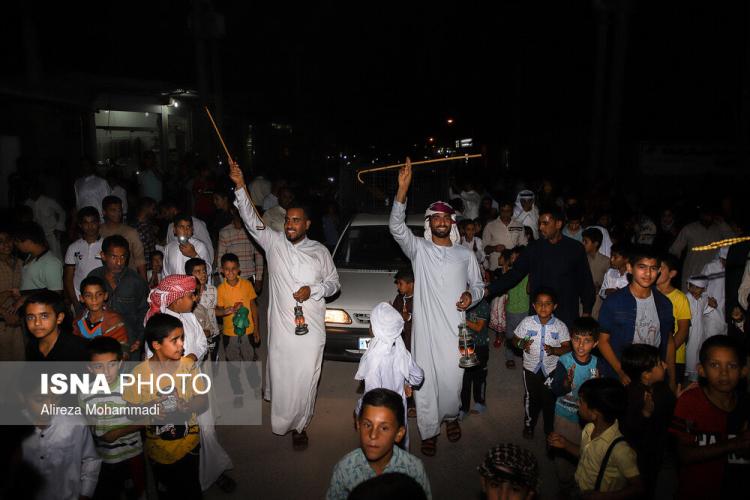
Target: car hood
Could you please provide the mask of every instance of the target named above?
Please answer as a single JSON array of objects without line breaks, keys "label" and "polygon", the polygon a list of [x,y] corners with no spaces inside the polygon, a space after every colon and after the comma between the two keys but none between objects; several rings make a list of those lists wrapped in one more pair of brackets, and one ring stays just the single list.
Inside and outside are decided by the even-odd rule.
[{"label": "car hood", "polygon": [[353,312],[370,312],[372,308],[380,302],[386,302],[391,303],[397,294],[394,282],[395,271],[381,271],[339,269],[338,271],[341,288],[340,295],[333,301],[327,304],[327,308],[338,308]]}]

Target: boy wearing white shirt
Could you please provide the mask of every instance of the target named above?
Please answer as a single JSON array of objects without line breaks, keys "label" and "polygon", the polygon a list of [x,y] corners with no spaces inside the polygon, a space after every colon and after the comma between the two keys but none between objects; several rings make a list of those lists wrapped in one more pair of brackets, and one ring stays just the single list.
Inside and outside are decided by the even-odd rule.
[{"label": "boy wearing white shirt", "polygon": [[191,216],[183,214],[175,216],[174,223],[174,234],[177,238],[166,245],[164,250],[163,271],[165,276],[176,274],[184,274],[185,265],[190,258],[201,258],[206,262],[207,272],[209,276],[212,271],[210,265],[210,256],[206,245],[200,240],[193,236],[193,225]]},{"label": "boy wearing white shirt", "polygon": [[82,237],[69,245],[66,253],[64,263],[64,273],[63,280],[66,299],[75,306],[78,312],[80,309],[79,303],[81,281],[93,270],[102,266],[101,251],[102,240],[99,229],[100,223],[100,216],[98,211],[93,207],[88,206],[78,211],[77,218]]}]

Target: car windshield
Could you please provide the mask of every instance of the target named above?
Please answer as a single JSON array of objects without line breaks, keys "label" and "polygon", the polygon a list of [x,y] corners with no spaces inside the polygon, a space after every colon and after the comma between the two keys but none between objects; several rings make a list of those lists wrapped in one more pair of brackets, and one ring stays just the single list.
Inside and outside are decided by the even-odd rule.
[{"label": "car windshield", "polygon": [[[338,268],[377,270],[395,270],[407,267],[411,264],[389,232],[387,225],[381,226],[350,226],[345,234],[336,250],[334,257],[334,263]],[[414,234],[419,236],[423,228],[410,227]]]}]

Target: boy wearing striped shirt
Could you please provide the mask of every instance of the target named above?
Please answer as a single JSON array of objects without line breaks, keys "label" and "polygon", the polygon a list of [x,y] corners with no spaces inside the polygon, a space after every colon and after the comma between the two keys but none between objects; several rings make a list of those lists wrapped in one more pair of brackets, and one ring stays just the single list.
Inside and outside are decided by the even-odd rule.
[{"label": "boy wearing striped shirt", "polygon": [[[127,416],[105,411],[96,411],[91,431],[94,436],[97,451],[102,459],[102,464],[94,498],[120,498],[121,492],[126,492],[126,498],[140,498],[145,490],[145,474],[142,442],[140,432],[143,425],[133,425]],[[80,394],[79,399],[80,406],[85,409],[117,409],[128,405],[122,398],[119,375],[122,364],[122,350],[119,342],[114,337],[100,336],[93,339],[87,346],[89,357],[88,370],[93,374],[104,374],[109,385],[110,394]],[[91,410],[88,415],[94,414]]]}]

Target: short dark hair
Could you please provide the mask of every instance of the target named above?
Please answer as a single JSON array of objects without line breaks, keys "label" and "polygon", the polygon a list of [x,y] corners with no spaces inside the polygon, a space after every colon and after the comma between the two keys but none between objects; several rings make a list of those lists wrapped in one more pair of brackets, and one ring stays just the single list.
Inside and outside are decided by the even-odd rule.
[{"label": "short dark hair", "polygon": [[41,226],[34,222],[30,222],[17,226],[13,232],[13,239],[19,242],[28,240],[34,243],[48,248],[48,243],[44,231]]},{"label": "short dark hair", "polygon": [[414,274],[412,268],[405,268],[407,269],[402,269],[397,272],[394,277],[394,281],[402,280],[408,283],[414,283]]},{"label": "short dark hair", "polygon": [[206,270],[207,268],[206,262],[200,258],[191,258],[185,262],[185,275],[191,275],[195,267],[202,266],[206,266]]},{"label": "short dark hair", "polygon": [[122,205],[122,200],[118,197],[113,195],[109,195],[104,198],[101,203],[102,204],[102,208],[103,210],[107,208],[108,206],[116,204]]},{"label": "short dark hair", "polygon": [[505,248],[501,253],[500,251],[500,257],[506,261],[506,262],[510,262],[511,257],[513,253],[514,252],[510,249]]},{"label": "short dark hair", "polygon": [[95,276],[88,276],[81,281],[79,288],[80,293],[82,294],[84,293],[84,289],[90,286],[99,286],[103,291],[107,291],[106,285],[103,279],[99,277]]},{"label": "short dark hair", "polygon": [[640,379],[642,374],[654,368],[660,361],[660,354],[658,349],[652,345],[644,344],[631,344],[624,349],[621,356],[621,363],[623,371],[630,377],[632,381],[637,383]]},{"label": "short dark hair", "polygon": [[518,245],[511,249],[512,254],[513,253],[519,256],[526,252],[526,245]]},{"label": "short dark hair", "polygon": [[237,255],[233,253],[227,253],[223,255],[222,256],[220,260],[221,265],[225,264],[227,262],[233,262],[237,264],[239,267],[239,259]]},{"label": "short dark hair", "polygon": [[630,256],[629,247],[625,242],[618,242],[612,244],[610,251],[611,255],[617,254],[626,258],[628,260]]},{"label": "short dark hair", "polygon": [[123,358],[122,345],[115,338],[101,335],[103,336],[96,337],[86,344],[86,349],[90,360],[94,355],[112,353],[117,355],[117,359],[120,360]]},{"label": "short dark hair", "polygon": [[582,234],[582,238],[587,238],[592,242],[597,244],[597,248],[601,247],[603,240],[603,235],[601,230],[595,227],[589,227],[584,230]]},{"label": "short dark hair", "polygon": [[393,500],[405,499],[414,500],[426,500],[426,494],[420,484],[413,478],[405,473],[397,472],[389,472],[371,478],[358,484],[348,495],[347,500],[378,500],[386,498]]},{"label": "short dark hair", "polygon": [[95,207],[91,206],[87,206],[80,209],[77,213],[77,219],[79,223],[86,217],[91,217],[98,221],[100,220],[100,216],[99,212]]},{"label": "short dark hair", "polygon": [[557,296],[554,290],[548,287],[541,287],[535,291],[532,295],[532,302],[536,302],[540,295],[547,295],[551,298],[553,303],[557,305]]},{"label": "short dark hair", "polygon": [[625,412],[627,403],[627,394],[625,389],[619,381],[612,378],[594,378],[586,381],[580,387],[578,395],[590,409],[595,410],[601,413],[606,422],[613,422]]},{"label": "short dark hair", "polygon": [[121,235],[116,234],[107,237],[103,239],[102,246],[102,252],[108,253],[111,248],[116,247],[127,249],[128,254],[130,250],[128,241]]},{"label": "short dark hair", "polygon": [[542,206],[539,210],[539,215],[540,217],[545,214],[547,214],[556,221],[564,222],[565,220],[562,212],[560,208],[553,204],[547,204],[549,205]]},{"label": "short dark hair", "polygon": [[634,245],[630,247],[628,258],[630,264],[634,265],[641,260],[646,259],[652,259],[656,260],[657,267],[661,265],[661,256],[659,251],[648,245]]},{"label": "short dark hair", "polygon": [[678,258],[672,254],[667,252],[662,254],[660,261],[661,263],[665,264],[670,271],[677,271],[679,276],[680,268],[680,264]]},{"label": "short dark hair", "polygon": [[141,212],[147,208],[154,207],[158,206],[156,200],[150,197],[142,197],[139,201],[137,207],[137,212]]},{"label": "short dark hair", "polygon": [[311,208],[307,205],[299,203],[293,203],[286,209],[287,215],[290,210],[295,209],[302,210],[304,214],[306,219],[308,219],[308,220],[312,218],[312,213]]},{"label": "short dark hair", "polygon": [[584,336],[591,336],[594,341],[598,341],[600,331],[598,322],[594,319],[590,317],[578,317],[573,321],[570,333],[571,337],[575,335]]},{"label": "short dark hair", "polygon": [[144,331],[144,336],[146,341],[146,345],[153,350],[152,344],[155,342],[160,343],[173,331],[178,328],[183,328],[183,325],[181,321],[173,316],[161,313],[156,313],[146,323]]},{"label": "short dark hair", "polygon": [[498,207],[501,208],[505,206],[509,206],[513,207],[514,206],[514,202],[508,198],[504,198],[500,200],[498,204]]},{"label": "short dark hair", "polygon": [[179,222],[184,221],[186,221],[193,225],[192,217],[186,213],[183,212],[178,214],[174,217],[172,223],[176,226]]},{"label": "short dark hair", "polygon": [[26,299],[23,306],[24,313],[26,312],[26,308],[31,304],[37,304],[48,305],[52,307],[56,315],[58,315],[65,312],[66,310],[63,297],[58,293],[48,290],[40,290],[29,295]]},{"label": "short dark hair", "polygon": [[735,338],[724,335],[715,335],[705,340],[701,346],[699,353],[699,361],[702,365],[708,361],[709,351],[714,348],[724,348],[732,350],[737,357],[739,365],[743,367],[746,365],[746,355],[745,350],[743,347]]},{"label": "short dark hair", "polygon": [[381,407],[385,407],[391,410],[394,414],[400,427],[405,427],[404,405],[401,396],[395,392],[391,390],[383,388],[378,388],[369,391],[363,395],[361,406],[358,417],[362,416],[365,406]]}]

